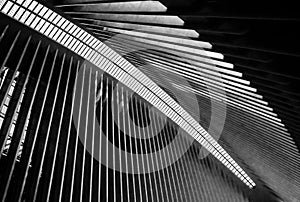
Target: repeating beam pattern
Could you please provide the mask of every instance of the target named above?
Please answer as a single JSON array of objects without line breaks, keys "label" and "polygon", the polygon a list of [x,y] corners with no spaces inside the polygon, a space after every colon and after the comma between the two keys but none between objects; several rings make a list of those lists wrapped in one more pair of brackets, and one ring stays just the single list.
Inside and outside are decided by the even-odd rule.
[{"label": "repeating beam pattern", "polygon": [[[176,102],[165,92],[160,88],[150,79],[126,60],[88,33],[71,22],[67,20],[51,10],[35,1],[20,1],[15,3],[10,1],[2,1],[1,9],[3,13],[18,20],[23,23],[73,51],[110,74],[139,94],[145,99],[169,117],[202,145],[248,186],[251,188],[256,185],[244,171],[228,154],[190,115]],[[202,50],[198,50],[201,54],[211,57],[222,58],[221,54],[211,52]]]},{"label": "repeating beam pattern", "polygon": [[[1,7],[7,15],[41,33],[60,45],[48,45],[49,41],[38,40],[37,35],[23,37],[24,33],[8,26],[1,27],[0,43],[5,47],[0,56],[1,67],[0,94],[1,101],[0,130],[1,155],[0,159],[1,179],[0,195],[3,201],[25,200],[34,201],[224,201],[263,201],[263,197],[255,200],[262,193],[270,200],[277,197],[288,201],[297,199],[300,191],[299,152],[290,133],[296,127],[285,126],[280,119],[286,120],[277,106],[273,109],[266,100],[270,101],[264,87],[252,81],[248,69],[254,69],[253,62],[266,63],[265,59],[230,51],[234,48],[238,48],[275,54],[289,54],[279,51],[253,48],[235,43],[228,45],[226,40],[218,41],[219,35],[239,36],[244,34],[233,27],[219,30],[211,29],[209,22],[226,18],[226,14],[214,15],[187,15],[184,9],[180,12],[169,9],[159,1],[108,1],[104,2],[69,0],[58,3],[57,7],[73,20],[68,20],[39,3],[32,1],[0,1]],[[163,125],[165,117],[152,107],[158,103],[149,101],[149,95],[160,97],[161,104],[178,110],[177,104],[210,135],[217,141],[219,146],[208,148],[221,162],[217,162],[209,156],[201,160],[206,151],[196,141],[186,153],[186,149],[193,139],[187,138],[186,132],[180,132],[176,118],[167,121],[167,125]],[[204,19],[204,26],[195,31],[192,25],[183,26],[185,21]],[[142,174],[129,173],[144,173],[177,158],[177,162],[158,172]],[[137,86],[150,90],[150,94],[138,88],[122,85],[134,77]],[[132,161],[141,154],[154,153],[165,147],[155,159],[146,157]],[[205,49],[212,49],[213,45],[228,58],[238,66],[222,61],[223,55]],[[126,72],[127,64],[115,58],[116,53],[122,56],[136,69]],[[82,68],[84,76],[82,82],[73,88],[77,74]],[[181,138],[181,144],[174,147],[166,147],[177,136]],[[145,139],[145,134],[154,134],[158,128],[164,128],[155,138]],[[147,83],[149,77],[162,90],[163,94]],[[241,179],[250,188],[256,187],[251,193],[234,175]],[[118,80],[95,69],[94,65],[103,69]],[[234,159],[234,164],[226,163],[226,155]],[[240,62],[249,58],[249,64],[241,67]],[[219,148],[227,150],[219,154],[211,151]],[[72,116],[82,117],[72,124]],[[234,171],[235,163],[244,168]],[[143,127],[151,121],[153,128]],[[176,101],[170,104],[165,96]],[[129,96],[133,90],[140,95]],[[111,149],[110,144],[115,145],[119,150]],[[229,21],[241,18],[231,16]],[[131,156],[122,156],[126,150]],[[121,80],[124,73],[130,76]],[[291,115],[288,109],[282,113]],[[224,164],[229,170],[224,169],[220,163]],[[273,80],[266,76],[263,80]],[[90,144],[91,140],[100,144]],[[91,63],[82,62],[83,58]],[[34,110],[36,104],[41,107]],[[182,114],[181,109],[175,113]],[[109,48],[103,47],[100,41]],[[138,81],[142,77],[147,80]],[[73,52],[66,51],[62,46]],[[114,71],[119,67],[121,71]]]},{"label": "repeating beam pattern", "polygon": [[[191,1],[180,1],[176,2],[162,1],[168,8],[167,12],[163,11],[147,12],[147,15],[166,16],[178,16],[185,21],[186,26],[182,27],[178,24],[149,21],[143,19],[144,12],[135,12],[123,10],[112,10],[105,12],[101,10],[91,9],[87,6],[92,1],[69,1],[56,1],[59,8],[108,44],[119,53],[123,55],[149,77],[158,83],[163,83],[161,77],[171,84],[165,88],[178,89],[182,92],[175,95],[185,101],[181,105],[197,120],[198,114],[194,104],[197,100],[206,120],[199,120],[212,136],[218,137],[219,123],[212,127],[211,111],[212,107],[208,104],[203,104],[208,100],[219,103],[226,103],[226,121],[221,138],[230,144],[238,155],[250,165],[257,175],[263,176],[265,182],[278,194],[287,200],[296,200],[299,196],[299,153],[298,128],[296,122],[299,122],[298,109],[298,89],[293,88],[297,85],[298,78],[291,67],[299,63],[299,57],[294,28],[299,19],[294,17],[292,10],[287,16],[283,16],[280,8],[275,14],[272,9],[278,4],[266,6],[267,12],[259,13],[260,9],[255,6],[262,2],[248,2],[243,5],[234,1],[195,2]],[[202,41],[207,41],[217,50],[225,55],[225,61],[232,61],[235,65],[221,61],[217,58],[206,58],[197,53],[197,49],[203,48]],[[137,23],[126,19],[107,18],[108,15],[131,16],[138,19]],[[221,104],[213,108],[220,114],[225,110]],[[191,86],[177,80],[182,77],[186,78]],[[108,1],[112,6],[119,1]],[[189,94],[197,94],[197,99],[192,102],[195,98]],[[253,155],[260,155],[258,159],[252,158]],[[278,26],[283,26],[284,29],[277,30]],[[92,2],[101,6],[102,2]],[[280,40],[282,36],[286,36],[284,40]],[[165,31],[169,29],[177,32]],[[284,187],[294,187],[289,189]],[[245,152],[240,149],[244,148]]]},{"label": "repeating beam pattern", "polygon": [[[165,201],[169,200],[174,201],[249,201],[248,195],[249,189],[230,172],[211,156],[202,160],[198,159],[198,148],[193,146],[186,152],[185,146],[190,144],[186,134],[182,134],[182,130],[170,119],[164,122],[165,116],[151,105],[124,85],[109,75],[100,71],[65,49],[59,49],[44,37],[37,39],[37,34],[25,28],[21,31],[16,29],[17,21],[8,25],[0,26],[2,37],[0,42],[1,46],[1,63],[5,61],[1,79],[1,102],[8,99],[7,108],[3,113],[1,128],[1,143],[6,140],[6,150],[0,156],[1,181],[0,190],[1,201]],[[155,158],[144,159],[144,166],[138,167],[139,163],[134,159],[118,158],[116,153],[109,159],[110,148],[104,140],[107,139],[119,148],[118,152],[125,151],[132,155],[157,152],[177,136],[180,138],[180,143],[166,149]],[[178,156],[178,161],[165,168],[155,172],[143,173],[148,167],[153,167],[161,164],[174,156]],[[119,171],[106,166],[109,160],[113,165],[124,164],[124,170]],[[99,144],[94,144],[94,153],[87,152],[85,146],[96,139]],[[147,132],[155,137],[150,139],[138,138]],[[83,78],[76,81],[80,67],[83,67]],[[95,157],[96,153],[100,153],[102,165]],[[76,113],[78,117],[83,117],[77,122],[72,118]],[[150,121],[154,127],[141,127]],[[141,174],[132,174],[134,169],[140,170]],[[85,141],[80,140],[78,133],[82,133]],[[1,19],[10,20],[6,16]],[[15,117],[16,113],[23,115]],[[13,125],[15,130],[9,130]],[[138,127],[133,130],[135,123]]]}]

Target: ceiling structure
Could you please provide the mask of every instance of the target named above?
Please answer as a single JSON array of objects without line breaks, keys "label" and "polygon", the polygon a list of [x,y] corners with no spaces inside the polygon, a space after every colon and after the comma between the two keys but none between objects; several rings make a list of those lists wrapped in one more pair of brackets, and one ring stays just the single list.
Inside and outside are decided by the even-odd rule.
[{"label": "ceiling structure", "polygon": [[[298,128],[300,108],[298,86],[300,77],[295,69],[300,61],[298,33],[296,28],[299,23],[299,17],[292,4],[285,4],[275,2],[271,5],[255,2],[215,1],[97,1],[68,0],[60,1],[41,2],[96,38],[121,56],[162,89],[167,96],[174,100],[219,143],[234,160],[233,167],[240,165],[243,170],[236,174],[239,178],[246,172],[246,178],[252,189],[252,178],[257,186],[252,190],[241,188],[249,201],[298,201],[300,191],[300,165]],[[193,157],[202,161],[202,156],[208,152],[201,147],[202,141],[192,142],[197,154]],[[78,47],[67,48],[99,67],[99,64],[79,53]],[[149,103],[167,115],[163,110],[146,96],[137,93]],[[108,71],[109,74],[126,85],[127,79],[121,80],[114,71]],[[71,36],[80,33],[65,25]],[[96,51],[103,48],[94,43]],[[168,103],[174,109],[181,115],[181,111]],[[90,40],[82,39],[83,43],[88,44]],[[106,57],[114,57],[109,52]],[[224,163],[231,170],[230,164]],[[174,122],[182,127],[176,122],[177,118],[173,118]],[[213,154],[219,160],[219,155]],[[209,152],[214,151],[207,147]]]},{"label": "ceiling structure", "polygon": [[[236,114],[231,111],[227,113],[227,121],[231,128],[228,132],[232,134],[227,139],[234,139],[237,132],[241,135],[241,139],[246,138],[256,149],[266,151],[266,155],[261,158],[266,159],[266,165],[273,164],[275,170],[279,169],[281,163],[286,176],[299,171],[299,161],[292,154],[289,163],[274,162],[274,157],[280,155],[286,151],[291,151],[295,154],[299,153],[299,97],[299,77],[294,68],[300,65],[300,55],[297,25],[299,25],[299,15],[292,3],[287,5],[280,2],[267,3],[250,1],[246,2],[228,1],[160,1],[146,1],[142,2],[114,1],[101,2],[93,1],[70,1],[53,1],[56,7],[75,20],[96,36],[105,41],[111,37],[119,43],[124,43],[120,48],[114,44],[110,45],[116,50],[122,52],[122,47],[133,46],[143,42],[149,44],[149,49],[168,52],[184,58],[179,64],[174,61],[174,57],[162,53],[158,58],[153,51],[148,54],[135,54],[159,68],[168,68],[172,63],[172,68],[185,67],[184,62],[195,64],[203,68],[203,63],[192,63],[197,60],[195,54],[191,57],[184,48],[176,52],[171,45],[165,50],[159,46],[165,41],[170,42],[167,37],[174,37],[193,39],[195,42],[187,42],[188,47],[199,47],[198,42],[206,41],[212,45],[214,51],[221,53],[224,57],[225,64],[214,64],[224,69],[233,64],[234,73],[242,73],[241,80],[232,80],[236,83],[241,84],[236,92],[244,86],[248,86],[257,89],[257,97],[266,102],[271,112],[277,115],[284,125],[284,130],[270,122],[269,116],[265,121],[259,117],[258,112],[263,115],[269,112],[260,105],[253,106],[259,102],[255,100],[246,105],[245,100],[249,101],[249,97],[242,99],[242,95],[232,95],[225,90],[227,96],[241,102],[233,102],[234,108],[245,104],[247,113],[242,111],[245,122],[239,122],[241,116],[240,111]],[[204,75],[190,71],[192,77],[185,76],[198,82],[192,86],[196,89],[203,85],[194,76],[202,77]],[[299,182],[295,182],[294,196],[297,197]],[[249,108],[254,110],[254,122],[249,116]],[[204,96],[205,92],[201,87],[199,91],[191,91]],[[187,105],[188,111],[193,115],[194,108]],[[246,158],[251,158],[252,153],[245,153]],[[172,43],[182,43],[173,38]],[[295,170],[291,171],[291,165],[295,165]],[[276,189],[282,189],[280,182]],[[151,40],[161,40],[158,44]],[[222,134],[227,133],[226,126]],[[258,165],[259,161],[250,163]],[[144,34],[140,32],[150,32],[150,34]],[[292,141],[291,148],[287,145]],[[178,30],[171,32],[170,28]],[[169,61],[164,57],[170,56]],[[178,70],[178,74],[185,75]],[[200,107],[203,103],[199,99]],[[224,72],[230,75],[232,72]],[[231,118],[231,112],[235,117]],[[163,59],[167,61],[162,64]],[[286,185],[282,187],[292,187]],[[266,170],[262,172],[271,172]]]}]

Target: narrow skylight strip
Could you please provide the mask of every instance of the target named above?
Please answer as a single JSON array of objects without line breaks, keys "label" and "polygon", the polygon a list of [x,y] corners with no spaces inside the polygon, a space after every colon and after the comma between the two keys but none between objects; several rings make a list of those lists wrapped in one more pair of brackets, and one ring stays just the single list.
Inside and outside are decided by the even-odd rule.
[{"label": "narrow skylight strip", "polygon": [[67,14],[71,15],[75,15],[89,17],[93,17],[96,19],[101,19],[117,21],[134,22],[146,23],[164,25],[171,25],[182,26],[184,25],[184,21],[180,18],[177,16],[156,15],[151,14],[151,15],[131,14],[121,14],[123,15],[117,14],[107,13],[103,13],[81,12],[64,12]]},{"label": "narrow skylight strip", "polygon": [[210,43],[206,42],[189,39],[183,38],[174,37],[159,35],[161,34],[152,34],[143,32],[128,30],[124,30],[112,28],[107,28],[107,31],[119,33],[137,37],[150,38],[148,39],[163,41],[175,43],[188,46],[193,46],[199,48],[204,48],[211,49],[212,47],[212,45]]},{"label": "narrow skylight strip", "polygon": [[165,6],[158,1],[128,1],[126,2],[121,2],[101,3],[92,3],[88,2],[84,3],[79,3],[69,4],[57,5],[56,7],[60,8],[67,7],[76,7],[72,10],[79,11],[86,11],[107,12],[164,12],[168,9]]},{"label": "narrow skylight strip", "polygon": [[[98,51],[92,50],[92,52],[98,54],[100,60],[108,63],[108,65],[100,66],[110,74],[115,77],[113,69],[120,67],[122,67],[123,74],[127,74],[129,75],[128,79],[117,78],[123,83],[137,92],[140,92],[140,96],[147,100],[149,95],[153,96],[155,102],[151,103],[166,115],[172,119],[177,124],[186,131],[198,141],[203,144],[204,142],[207,149],[211,152],[216,151],[221,154],[227,154],[225,150],[198,124],[186,111],[182,110],[182,114],[176,113],[170,106],[177,108],[182,109],[180,105],[173,100],[168,94],[161,89],[156,86],[152,81],[136,68],[123,58],[105,45],[101,44],[103,48],[103,54],[106,56],[102,56]],[[235,162],[229,155],[224,157],[228,162],[229,160],[229,165],[232,171],[234,171],[240,168],[237,164],[233,166]],[[67,43],[64,39],[64,46],[71,41],[69,38],[73,38],[75,40],[79,40],[74,38],[71,33],[67,35]],[[142,84],[141,80],[145,80],[150,83],[153,83],[153,85],[145,86]],[[3,9],[1,7],[1,11],[6,14],[9,14],[9,16],[14,17],[14,12],[3,12]],[[255,184],[249,177],[249,181],[251,185],[255,186]],[[34,27],[31,23],[29,26],[34,29],[36,23],[34,23]],[[164,102],[161,98],[162,97],[167,98]],[[113,64],[111,59],[119,66]],[[150,92],[147,94],[142,92],[146,91]],[[220,160],[217,155],[213,155],[218,159]],[[141,89],[145,88],[145,91],[141,91]],[[95,43],[91,46],[95,47]],[[37,9],[33,11],[38,12]],[[51,32],[48,37],[50,38]],[[96,63],[93,61],[94,65]],[[251,188],[253,186],[248,186]],[[36,15],[36,19],[38,18]],[[91,47],[87,47],[88,49]]]},{"label": "narrow skylight strip", "polygon": [[167,27],[156,25],[151,25],[137,24],[125,22],[116,22],[89,18],[79,17],[75,17],[72,19],[75,19],[81,22],[84,21],[94,22],[96,25],[100,25],[100,26],[124,29],[131,30],[141,30],[146,32],[162,34],[167,35],[196,38],[199,37],[199,33],[198,33],[194,30],[183,28],[179,28]]}]

